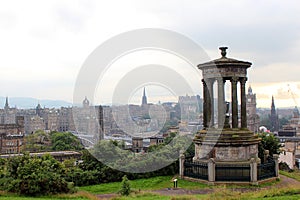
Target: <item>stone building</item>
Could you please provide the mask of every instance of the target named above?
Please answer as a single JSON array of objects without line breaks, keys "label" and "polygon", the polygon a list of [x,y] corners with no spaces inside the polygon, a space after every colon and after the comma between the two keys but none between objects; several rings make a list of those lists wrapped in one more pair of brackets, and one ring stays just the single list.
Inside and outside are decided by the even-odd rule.
[{"label": "stone building", "polygon": [[15,119],[17,115],[17,110],[16,108],[12,108],[9,106],[8,97],[6,97],[5,106],[4,104],[4,109],[1,109],[0,112],[0,123],[3,124],[11,124],[15,123]]},{"label": "stone building", "polygon": [[132,150],[134,153],[138,153],[143,152],[144,149],[143,144],[143,138],[137,137],[133,137],[132,140]]},{"label": "stone building", "polygon": [[247,125],[248,129],[256,133],[258,132],[260,124],[260,118],[258,114],[256,112],[256,93],[255,95],[252,91],[251,85],[248,89],[248,93],[246,96],[247,101],[246,105],[247,113]]},{"label": "stone building", "polygon": [[185,119],[189,122],[194,122],[199,121],[201,113],[202,113],[202,106],[203,102],[199,95],[194,96],[190,96],[186,95],[187,96],[179,96],[178,104],[179,104],[181,112],[181,118]]},{"label": "stone building", "polygon": [[280,130],[279,133],[282,132],[286,131],[287,130],[291,130],[291,129],[295,130],[295,136],[299,136],[300,138],[300,116],[299,111],[297,107],[296,106],[293,110],[293,114],[291,119],[290,119],[288,124],[284,125],[283,126],[283,130]]},{"label": "stone building", "polygon": [[1,154],[3,154],[20,153],[23,147],[24,143],[24,117],[19,116],[15,118],[15,123],[7,124],[0,124],[0,150]]},{"label": "stone building", "polygon": [[45,130],[45,126],[44,119],[42,118],[37,115],[31,117],[27,117],[27,120],[25,124],[25,131],[26,129],[25,133],[29,134],[33,133],[38,130]]}]

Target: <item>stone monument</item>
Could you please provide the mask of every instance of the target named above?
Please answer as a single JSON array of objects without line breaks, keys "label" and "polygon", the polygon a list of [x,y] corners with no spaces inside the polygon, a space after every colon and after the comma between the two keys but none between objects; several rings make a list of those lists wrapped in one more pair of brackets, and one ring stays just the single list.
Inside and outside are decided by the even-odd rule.
[{"label": "stone monument", "polygon": [[[226,57],[226,53],[227,47],[220,47],[222,57],[212,61],[198,65],[198,69],[202,70],[203,78],[203,96],[204,100],[203,107],[203,130],[199,131],[194,139],[195,145],[195,156],[192,160],[199,161],[207,161],[212,158],[215,162],[224,163],[228,165],[239,163],[245,164],[254,159],[259,163],[258,154],[258,144],[260,140],[257,135],[247,129],[246,96],[245,86],[247,79],[247,69],[251,67],[251,63]],[[231,85],[231,109],[229,109],[229,102],[225,102],[225,95],[224,86],[226,81],[230,81]],[[214,103],[214,85],[215,81],[217,85],[217,112],[215,112]],[[240,90],[240,109],[238,109],[239,104],[238,95],[238,87]],[[217,113],[216,119],[217,123],[215,123],[215,113]]]}]

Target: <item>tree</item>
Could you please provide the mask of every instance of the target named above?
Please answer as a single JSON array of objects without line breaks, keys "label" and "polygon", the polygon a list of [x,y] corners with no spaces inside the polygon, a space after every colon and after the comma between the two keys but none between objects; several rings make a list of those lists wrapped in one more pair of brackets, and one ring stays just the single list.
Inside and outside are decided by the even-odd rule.
[{"label": "tree", "polygon": [[14,157],[8,159],[6,165],[6,172],[2,172],[4,177],[0,179],[5,180],[5,182],[1,180],[0,188],[12,192],[18,192],[16,193],[32,196],[44,195],[60,193],[65,193],[70,192],[72,188],[64,178],[65,174],[65,169],[62,164],[49,155],[45,155],[41,157],[30,157],[27,152],[24,156]]},{"label": "tree", "polygon": [[26,142],[25,149],[26,147],[25,151],[34,152],[48,151],[50,148],[50,143],[51,143],[49,134],[41,130],[37,130],[36,132],[29,135],[25,137]]},{"label": "tree", "polygon": [[130,194],[131,190],[129,181],[126,175],[124,175],[122,179],[121,188],[119,192],[122,196],[128,196]]},{"label": "tree", "polygon": [[258,149],[259,151],[259,157],[263,162],[264,158],[264,152],[265,150],[269,150],[269,154],[272,158],[273,156],[273,154],[279,154],[280,152],[280,148],[281,146],[279,142],[279,139],[275,137],[272,133],[260,133],[259,136],[261,139],[261,143],[260,141]]},{"label": "tree", "polygon": [[57,132],[52,132],[51,135],[52,150],[56,151],[75,150],[82,150],[83,148],[83,147],[78,138],[72,134],[68,132],[67,133]]}]

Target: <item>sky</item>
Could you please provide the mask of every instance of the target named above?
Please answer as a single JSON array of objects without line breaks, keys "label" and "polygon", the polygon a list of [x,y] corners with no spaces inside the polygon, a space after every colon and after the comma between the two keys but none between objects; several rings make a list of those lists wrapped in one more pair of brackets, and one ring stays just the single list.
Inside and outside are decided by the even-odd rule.
[{"label": "sky", "polygon": [[[300,106],[300,55],[300,2],[296,0],[238,0],[180,0],[153,0],[149,1],[139,0],[113,0],[109,1],[85,0],[46,0],[42,1],[34,0],[12,0],[8,1],[0,0],[0,68],[1,72],[0,85],[0,96],[19,97],[33,97],[39,99],[56,99],[72,102],[75,83],[79,72],[87,57],[101,44],[114,36],[127,31],[143,28],[160,28],[175,31],[188,37],[199,44],[211,59],[220,58],[219,46],[229,46],[227,57],[253,62],[252,66],[248,71],[248,83],[256,94],[258,107],[270,107],[272,94],[274,96],[276,107],[292,107],[296,105]],[[154,86],[147,89],[148,98],[150,102],[167,101],[176,99],[175,95],[169,90]],[[109,103],[109,94],[98,94],[94,96],[87,96],[95,103]],[[141,97],[143,85],[132,90],[131,102],[141,101],[136,97]],[[107,90],[112,90],[118,79],[108,79]],[[196,91],[202,96],[201,89]]]}]

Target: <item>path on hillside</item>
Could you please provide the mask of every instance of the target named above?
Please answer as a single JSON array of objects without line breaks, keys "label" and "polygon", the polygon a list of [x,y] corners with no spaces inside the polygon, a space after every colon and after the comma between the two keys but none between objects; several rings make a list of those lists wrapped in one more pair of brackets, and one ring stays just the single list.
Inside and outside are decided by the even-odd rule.
[{"label": "path on hillside", "polygon": [[[148,192],[158,193],[157,194],[170,196],[175,195],[187,195],[204,194],[208,194],[213,193],[216,188],[213,189],[211,188],[196,189],[192,190],[181,188],[174,189],[172,188],[164,188],[166,189],[154,190]],[[294,185],[299,185],[300,183],[300,182],[294,179],[281,175],[280,174],[280,179],[281,179],[280,183],[273,185],[260,188],[260,187],[254,188],[256,187],[250,188],[228,188],[228,190],[236,191],[237,192],[251,192],[260,190],[264,190],[276,187],[276,188],[287,187]],[[98,199],[106,200],[118,196],[117,194],[100,194],[102,195],[97,195]]]}]

